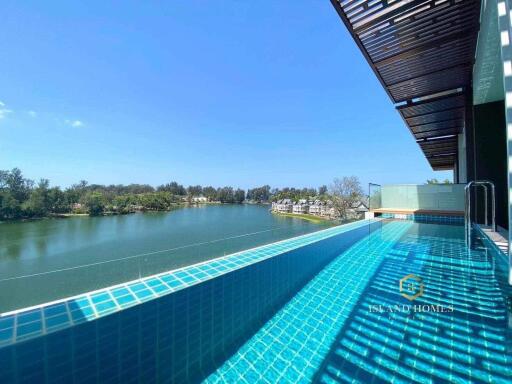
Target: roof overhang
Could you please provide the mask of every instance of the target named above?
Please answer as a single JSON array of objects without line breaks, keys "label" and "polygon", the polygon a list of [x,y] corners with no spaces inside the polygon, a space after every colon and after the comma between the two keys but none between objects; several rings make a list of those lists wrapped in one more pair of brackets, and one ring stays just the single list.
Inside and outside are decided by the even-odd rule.
[{"label": "roof overhang", "polygon": [[453,169],[457,161],[457,136],[464,128],[467,101],[471,94],[472,75],[477,37],[479,28],[480,0],[330,0],[368,62],[414,136],[434,170]]}]

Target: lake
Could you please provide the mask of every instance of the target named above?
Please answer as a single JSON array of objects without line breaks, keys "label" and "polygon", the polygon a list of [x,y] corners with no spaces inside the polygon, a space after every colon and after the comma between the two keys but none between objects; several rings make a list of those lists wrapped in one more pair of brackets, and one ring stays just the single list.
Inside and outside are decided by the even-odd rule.
[{"label": "lake", "polygon": [[329,224],[317,224],[297,218],[275,216],[269,212],[269,206],[251,205],[205,205],[178,209],[170,212],[141,213],[118,216],[94,217],[73,217],[62,219],[49,219],[26,222],[0,223],[0,313],[66,297],[189,265],[224,255],[325,228]]}]

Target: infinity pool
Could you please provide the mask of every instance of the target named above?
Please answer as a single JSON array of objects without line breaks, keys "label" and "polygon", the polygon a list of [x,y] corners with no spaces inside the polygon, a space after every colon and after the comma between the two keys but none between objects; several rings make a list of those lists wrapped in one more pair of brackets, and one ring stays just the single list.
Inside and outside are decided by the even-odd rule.
[{"label": "infinity pool", "polygon": [[[469,253],[465,247],[462,226],[417,223],[407,221],[389,222],[339,255],[307,284],[231,357],[205,380],[210,383],[241,382],[247,383],[310,382],[335,383],[347,382],[367,384],[377,382],[410,383],[459,382],[510,383],[512,379],[512,354],[510,328],[502,287],[505,281],[506,259],[481,247]],[[410,273],[422,278],[424,288],[423,295],[411,301],[403,297],[399,290],[399,280]]]},{"label": "infinity pool", "polygon": [[507,298],[512,294],[506,282],[507,264],[505,257],[483,239],[478,239],[474,250],[468,251],[464,243],[462,226],[383,220],[369,222],[361,221],[270,244],[207,262],[57,302],[0,316],[0,382],[29,383],[101,383],[158,382],[181,383],[364,383],[508,383],[512,382],[512,321],[507,309]]}]

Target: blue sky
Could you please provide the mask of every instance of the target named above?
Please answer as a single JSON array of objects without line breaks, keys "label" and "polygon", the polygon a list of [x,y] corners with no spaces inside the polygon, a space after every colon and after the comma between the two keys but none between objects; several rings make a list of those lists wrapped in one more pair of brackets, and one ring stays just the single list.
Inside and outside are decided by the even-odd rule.
[{"label": "blue sky", "polygon": [[131,2],[3,1],[0,29],[0,169],[21,168],[30,179],[49,178],[53,185],[67,186],[81,179],[94,183],[148,183],[154,186],[174,179],[184,184],[231,185],[245,188],[265,184],[276,186],[317,186],[330,183],[335,176],[358,175],[363,183],[423,183],[426,179],[451,177],[451,172],[433,172],[390,101],[329,2],[316,0],[270,1],[191,1]]}]

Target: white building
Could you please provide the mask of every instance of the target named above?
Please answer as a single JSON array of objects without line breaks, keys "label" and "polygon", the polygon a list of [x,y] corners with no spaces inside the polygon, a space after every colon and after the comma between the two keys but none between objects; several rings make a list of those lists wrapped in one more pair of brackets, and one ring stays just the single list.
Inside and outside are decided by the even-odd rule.
[{"label": "white building", "polygon": [[283,199],[271,204],[272,205],[272,210],[283,213],[289,213],[293,211],[293,202],[289,199]]},{"label": "white building", "polygon": [[192,202],[195,203],[204,203],[208,202],[208,199],[204,196],[200,195],[202,196],[196,196],[192,197]]},{"label": "white building", "polygon": [[309,204],[308,203],[306,199],[301,199],[293,205],[293,213],[298,214],[304,214],[308,213]]},{"label": "white building", "polygon": [[326,217],[332,218],[337,216],[337,213],[331,201],[326,201],[320,208],[320,215]]},{"label": "white building", "polygon": [[322,206],[326,203],[320,200],[315,200],[315,201],[310,203],[309,208],[309,213],[315,215],[320,215]]}]

